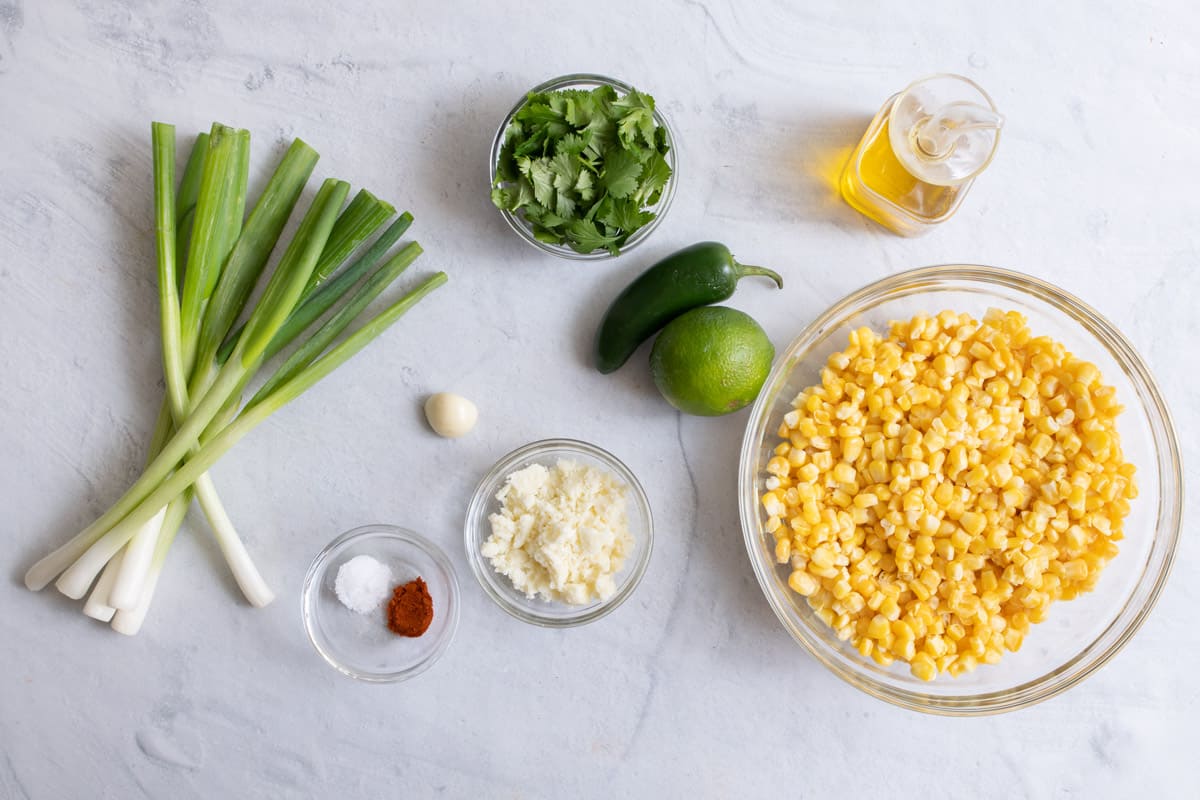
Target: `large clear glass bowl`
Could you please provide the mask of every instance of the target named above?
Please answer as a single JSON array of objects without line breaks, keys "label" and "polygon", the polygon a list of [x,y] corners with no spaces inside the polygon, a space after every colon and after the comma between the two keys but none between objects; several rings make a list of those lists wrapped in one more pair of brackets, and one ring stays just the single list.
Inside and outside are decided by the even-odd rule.
[{"label": "large clear glass bowl", "polygon": [[[598,74],[578,73],[557,77],[533,87],[517,101],[501,123],[494,137],[489,164],[489,189],[495,182],[500,153],[504,143],[504,134],[516,113],[524,106],[528,94],[573,89],[590,90],[603,85],[611,86],[621,95],[627,94],[633,87],[622,81]],[[670,148],[665,157],[671,172],[657,203],[647,209],[655,214],[654,219],[633,233],[620,249],[618,255],[626,253],[647,239],[661,223],[672,203],[678,179],[677,137],[656,102],[654,118],[657,125],[665,130]],[[607,250],[600,249],[587,253],[580,253],[566,245],[551,244],[537,239],[531,226],[520,213],[515,214],[505,209],[499,209],[506,222],[522,239],[543,252],[571,260],[598,260],[616,257]]]},{"label": "large clear glass bowl", "polygon": [[[963,716],[996,713],[1025,707],[1061,693],[1085,679],[1115,655],[1141,626],[1165,584],[1180,534],[1182,507],[1182,479],[1179,449],[1170,414],[1150,373],[1130,344],[1107,320],[1080,300],[1043,281],[1019,273],[986,266],[948,265],[913,270],[880,280],[844,298],[808,326],[780,356],[754,406],[744,439],[739,470],[739,502],[746,547],[760,586],[781,623],[817,660],[855,687],[896,705],[925,712]],[[1035,335],[1048,334],[1100,368],[1105,383],[1115,386],[1125,411],[1117,420],[1124,456],[1136,466],[1140,496],[1133,501],[1119,553],[1105,568],[1094,591],[1073,600],[1053,603],[1046,621],[1033,626],[1018,653],[1005,653],[1002,661],[956,678],[944,674],[927,683],[912,676],[904,662],[882,667],[837,637],[787,585],[787,569],[775,563],[773,536],[764,530],[765,517],[759,499],[764,490],[765,464],[778,440],[776,432],[797,393],[816,382],[829,354],[846,347],[848,332],[863,325],[884,333],[889,321],[948,309],[980,317],[990,306],[1024,312]]]}]

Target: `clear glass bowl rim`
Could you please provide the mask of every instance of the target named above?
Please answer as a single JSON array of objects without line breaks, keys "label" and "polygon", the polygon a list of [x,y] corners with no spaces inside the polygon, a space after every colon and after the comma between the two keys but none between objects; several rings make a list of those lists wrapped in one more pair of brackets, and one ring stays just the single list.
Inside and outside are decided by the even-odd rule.
[{"label": "clear glass bowl rim", "polygon": [[[640,482],[628,466],[607,450],[580,440],[561,438],[537,440],[514,450],[499,459],[477,485],[470,502],[464,524],[464,544],[471,569],[486,594],[502,609],[514,617],[530,624],[550,628],[564,628],[582,625],[595,621],[612,612],[629,598],[639,585],[648,566],[653,548],[654,528],[651,506]],[[628,484],[634,500],[641,508],[647,521],[645,546],[639,549],[638,560],[627,567],[630,571],[616,592],[608,600],[589,611],[566,617],[554,617],[536,614],[511,602],[499,588],[499,583],[508,579],[496,573],[479,550],[487,522],[485,510],[492,500],[495,489],[519,462],[555,451],[577,452],[603,462]]]},{"label": "clear glass bowl rim", "polygon": [[[1056,696],[1083,681],[1115,656],[1138,630],[1154,606],[1169,576],[1182,527],[1183,479],[1179,448],[1173,420],[1154,378],[1127,339],[1106,318],[1078,298],[1046,281],[1015,271],[982,265],[947,264],[913,269],[878,280],[844,297],[810,323],[792,342],[777,361],[753,407],[743,440],[739,468],[739,508],[746,550],[760,587],[778,619],[798,643],[839,678],[873,696],[906,709],[949,716],[980,716],[1024,708]],[[757,487],[757,454],[771,406],[791,369],[830,326],[839,325],[858,310],[891,297],[907,296],[915,290],[957,283],[989,284],[1008,288],[1041,300],[1081,324],[1112,356],[1133,384],[1143,405],[1154,443],[1160,479],[1154,538],[1143,575],[1130,598],[1092,644],[1037,679],[1000,691],[975,694],[933,696],[890,686],[835,660],[820,637],[810,635],[805,622],[794,626],[773,586],[773,571],[777,567],[761,558]],[[1092,652],[1096,643],[1120,623],[1123,627],[1112,643],[1102,651]]]},{"label": "clear glass bowl rim", "polygon": [[[372,523],[352,529],[336,537],[317,554],[306,573],[301,592],[301,610],[304,629],[313,647],[328,664],[344,675],[368,683],[394,683],[410,679],[428,670],[442,657],[454,638],[459,624],[461,600],[457,574],[451,562],[443,550],[425,537],[407,528],[383,523]],[[437,645],[425,658],[407,669],[386,673],[359,672],[346,665],[319,643],[315,634],[310,604],[315,600],[314,593],[320,590],[319,575],[323,574],[329,560],[336,554],[355,541],[366,537],[382,537],[402,541],[415,546],[435,561],[448,577],[448,591],[451,598],[450,618]]]},{"label": "clear glass bowl rim", "polygon": [[[497,165],[504,138],[504,133],[514,116],[526,102],[528,94],[563,89],[582,84],[608,85],[623,93],[631,91],[634,87],[620,80],[595,73],[572,73],[548,80],[527,90],[504,117],[494,136],[489,161],[489,188],[496,179]],[[667,213],[673,201],[678,180],[678,138],[656,102],[654,113],[655,122],[666,130],[670,146],[667,157],[672,172],[658,203],[654,208],[655,218],[632,235],[617,255],[623,255],[647,239],[659,225]],[[497,209],[514,232],[540,251],[570,260],[600,260],[617,257],[605,250],[597,250],[586,254],[577,252],[564,245],[554,245],[537,240],[529,225],[516,215],[506,209]]]}]

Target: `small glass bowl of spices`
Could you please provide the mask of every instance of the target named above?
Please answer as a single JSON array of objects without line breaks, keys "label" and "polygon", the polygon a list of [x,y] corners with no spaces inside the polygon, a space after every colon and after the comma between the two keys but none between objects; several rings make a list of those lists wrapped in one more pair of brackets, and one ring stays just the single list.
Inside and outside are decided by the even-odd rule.
[{"label": "small glass bowl of spices", "polygon": [[453,567],[441,549],[412,530],[377,523],[354,529],[336,538],[316,556],[307,573],[302,592],[302,612],[305,629],[315,649],[330,665],[350,677],[369,682],[397,682],[416,676],[434,664],[450,644],[459,620],[459,587]]},{"label": "small glass bowl of spices", "polygon": [[585,442],[566,438],[533,442],[502,457],[476,488],[465,521],[465,542],[469,564],[485,592],[506,612],[525,622],[545,627],[570,627],[592,622],[611,612],[633,594],[648,565],[653,543],[653,522],[648,498],[632,471],[611,453]]}]

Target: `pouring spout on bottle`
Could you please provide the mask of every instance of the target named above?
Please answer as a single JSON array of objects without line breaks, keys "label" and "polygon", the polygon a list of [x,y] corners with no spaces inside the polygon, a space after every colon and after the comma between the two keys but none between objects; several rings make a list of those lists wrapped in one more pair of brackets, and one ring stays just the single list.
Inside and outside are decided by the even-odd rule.
[{"label": "pouring spout on bottle", "polygon": [[912,127],[911,136],[914,150],[924,157],[939,161],[950,156],[962,140],[975,132],[1000,131],[1004,125],[1004,117],[989,108],[966,102],[949,103]]},{"label": "pouring spout on bottle", "polygon": [[890,110],[888,136],[894,152],[903,167],[917,179],[937,186],[957,186],[969,180],[986,168],[993,155],[1005,120],[989,97],[975,84],[962,76],[938,75],[915,82],[895,97]]},{"label": "pouring spout on bottle", "polygon": [[979,132],[997,132],[1003,127],[1004,117],[991,109],[970,102],[956,101],[947,104],[926,118],[914,124],[910,133],[915,150],[921,155],[933,160],[941,160],[950,156],[963,139]]}]

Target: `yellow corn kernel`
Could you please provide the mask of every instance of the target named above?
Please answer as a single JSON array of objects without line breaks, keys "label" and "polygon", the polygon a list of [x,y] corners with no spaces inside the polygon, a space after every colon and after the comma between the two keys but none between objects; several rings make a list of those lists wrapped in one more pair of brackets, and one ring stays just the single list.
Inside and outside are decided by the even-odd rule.
[{"label": "yellow corn kernel", "polygon": [[867,629],[866,636],[877,641],[882,641],[891,637],[891,629],[888,620],[880,614],[876,614],[871,620]]},{"label": "yellow corn kernel", "polygon": [[881,649],[876,648],[873,652],[871,656],[872,659],[882,666],[890,666],[894,661],[894,657],[889,653]]},{"label": "yellow corn kernel", "polygon": [[[971,536],[977,536],[983,531],[987,521],[985,515],[975,512],[969,511],[963,513],[959,519],[959,523],[965,532]],[[955,546],[961,549],[966,549],[966,545],[956,541]]]},{"label": "yellow corn kernel", "polygon": [[[971,536],[965,530],[959,529],[953,532],[949,538],[950,543],[956,552],[963,553],[968,550],[972,542]],[[960,516],[960,524],[962,518]]]},{"label": "yellow corn kernel", "polygon": [[848,462],[853,462],[862,454],[864,447],[864,439],[860,436],[853,436],[842,440],[842,457]]},{"label": "yellow corn kernel", "polygon": [[825,545],[821,545],[813,550],[810,557],[811,564],[821,568],[826,568],[834,565],[836,554],[831,546]]},{"label": "yellow corn kernel", "polygon": [[791,557],[792,543],[790,539],[786,537],[781,537],[777,539],[775,549],[775,558],[777,563],[782,564],[788,563]]},{"label": "yellow corn kernel", "polygon": [[935,552],[939,557],[948,562],[953,560],[955,555],[955,548],[949,539],[937,539],[935,542]]},{"label": "yellow corn kernel", "polygon": [[1044,458],[1050,452],[1054,445],[1053,439],[1045,432],[1039,432],[1034,437],[1030,443],[1030,450],[1039,458]]},{"label": "yellow corn kernel", "polygon": [[961,561],[955,560],[949,562],[946,566],[945,575],[950,581],[957,582],[962,580],[964,573],[964,567]]},{"label": "yellow corn kernel", "polygon": [[832,473],[833,479],[839,483],[848,484],[854,482],[856,476],[856,472],[852,465],[842,461],[833,467]]},{"label": "yellow corn kernel", "polygon": [[765,492],[761,498],[761,502],[767,514],[773,516],[781,516],[787,511],[779,495],[774,492]]},{"label": "yellow corn kernel", "polygon": [[819,584],[813,577],[803,570],[795,570],[789,575],[788,582],[790,588],[798,594],[803,596],[810,597],[818,592]]},{"label": "yellow corn kernel", "polygon": [[945,640],[941,635],[934,635],[926,638],[923,646],[922,651],[934,659],[939,659],[945,656],[949,653],[949,646]]},{"label": "yellow corn kernel", "polygon": [[870,508],[876,506],[880,502],[878,497],[875,493],[867,492],[861,492],[853,497],[853,505],[860,508]]},{"label": "yellow corn kernel", "polygon": [[1062,564],[1063,576],[1069,580],[1078,581],[1088,578],[1089,570],[1088,562],[1083,559],[1074,559]]},{"label": "yellow corn kernel", "polygon": [[952,446],[947,457],[946,466],[951,477],[963,471],[966,467],[968,463],[968,457],[966,447],[960,444]]},{"label": "yellow corn kernel", "polygon": [[803,502],[802,513],[804,522],[811,526],[817,524],[821,521],[820,508],[815,499],[808,499]]},{"label": "yellow corn kernel", "polygon": [[937,669],[934,660],[927,653],[921,652],[914,655],[910,662],[910,670],[913,676],[924,681],[930,681],[937,675]]},{"label": "yellow corn kernel", "polygon": [[921,602],[927,601],[932,596],[932,592],[925,584],[918,580],[913,580],[908,583],[908,588],[917,598]]},{"label": "yellow corn kernel", "polygon": [[974,670],[978,664],[978,660],[974,655],[967,653],[958,656],[953,664],[950,665],[948,670],[952,676],[957,677],[961,675]]},{"label": "yellow corn kernel", "polygon": [[890,621],[898,619],[900,614],[900,609],[896,600],[891,597],[886,597],[880,605],[878,610],[886,619]]},{"label": "yellow corn kernel", "polygon": [[988,470],[982,465],[977,465],[968,473],[965,479],[967,485],[973,489],[977,488],[981,488],[986,484],[988,477]]}]

